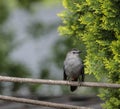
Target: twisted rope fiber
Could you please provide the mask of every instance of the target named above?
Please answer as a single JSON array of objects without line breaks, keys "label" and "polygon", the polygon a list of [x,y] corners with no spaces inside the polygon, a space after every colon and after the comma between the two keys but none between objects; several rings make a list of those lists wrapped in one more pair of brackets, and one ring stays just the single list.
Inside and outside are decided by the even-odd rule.
[{"label": "twisted rope fiber", "polygon": [[[72,82],[66,81],[50,80],[39,79],[27,78],[20,78],[14,77],[0,76],[0,81],[3,82],[12,82],[27,83],[33,83],[42,84],[57,85],[69,85],[78,86],[93,87],[111,88],[120,88],[120,84],[116,84],[104,83],[88,82]],[[58,108],[63,109],[91,109],[89,108],[76,106],[63,104],[55,103],[41,101],[28,99],[23,98],[19,98],[7,96],[0,95],[0,99],[3,100],[11,101],[13,102],[17,102],[31,104],[43,106],[50,107]]]},{"label": "twisted rope fiber", "polygon": [[23,98],[19,98],[7,96],[0,95],[0,99],[3,100],[5,100],[15,102],[24,103],[36,105],[44,106],[49,107],[53,107],[59,109],[57,108],[62,109],[90,109],[92,108],[82,107],[76,106],[64,104],[54,103],[42,101],[27,99]]},{"label": "twisted rope fiber", "polygon": [[3,82],[12,82],[27,83],[42,84],[57,85],[66,85],[79,86],[90,87],[94,87],[109,88],[120,88],[120,84],[115,84],[105,83],[91,82],[72,82],[68,81],[54,80],[50,80],[40,79],[26,78],[20,78],[14,77],[0,76],[0,81]]}]

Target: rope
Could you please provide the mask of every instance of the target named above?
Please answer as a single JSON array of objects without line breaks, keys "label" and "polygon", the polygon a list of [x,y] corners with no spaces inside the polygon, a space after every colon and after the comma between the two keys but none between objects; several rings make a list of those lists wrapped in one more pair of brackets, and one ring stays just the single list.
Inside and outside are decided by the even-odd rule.
[{"label": "rope", "polygon": [[55,103],[49,102],[40,101],[36,100],[27,99],[23,98],[19,98],[7,96],[0,95],[0,99],[3,100],[11,101],[14,102],[25,103],[30,104],[43,106],[56,108],[59,109],[57,108],[62,109],[90,109],[92,108],[82,107],[76,106],[64,104]]},{"label": "rope", "polygon": [[67,81],[53,80],[38,79],[28,78],[20,78],[14,77],[0,76],[0,81],[3,82],[1,81],[8,82],[14,82],[27,83],[31,83],[42,84],[57,85],[66,85],[79,86],[90,87],[94,87],[109,88],[120,88],[120,84],[116,84],[104,83],[90,82],[73,82]]}]

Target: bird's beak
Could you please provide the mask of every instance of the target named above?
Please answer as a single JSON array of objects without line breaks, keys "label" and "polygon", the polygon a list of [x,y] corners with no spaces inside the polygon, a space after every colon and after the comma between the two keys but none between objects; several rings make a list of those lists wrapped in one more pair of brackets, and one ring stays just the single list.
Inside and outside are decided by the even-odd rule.
[{"label": "bird's beak", "polygon": [[78,51],[79,54],[83,52],[82,51]]}]

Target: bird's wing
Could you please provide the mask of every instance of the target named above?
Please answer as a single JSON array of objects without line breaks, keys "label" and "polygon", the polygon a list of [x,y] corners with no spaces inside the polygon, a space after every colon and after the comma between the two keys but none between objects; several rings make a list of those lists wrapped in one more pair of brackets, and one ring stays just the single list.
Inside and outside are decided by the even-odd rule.
[{"label": "bird's wing", "polygon": [[84,65],[82,65],[82,67],[80,71],[80,73],[82,77],[82,82],[83,82],[85,77],[84,72]]},{"label": "bird's wing", "polygon": [[65,72],[65,67],[63,65],[63,80],[67,80],[67,76]]}]

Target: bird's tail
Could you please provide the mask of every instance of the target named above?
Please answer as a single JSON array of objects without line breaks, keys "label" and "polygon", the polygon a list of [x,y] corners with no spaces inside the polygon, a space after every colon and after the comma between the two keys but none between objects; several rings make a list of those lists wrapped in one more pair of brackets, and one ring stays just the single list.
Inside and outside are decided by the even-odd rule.
[{"label": "bird's tail", "polygon": [[[70,89],[72,92],[76,90],[77,88],[77,86],[70,86]],[[71,80],[73,81],[77,81],[79,79],[75,78],[77,79]]]}]

